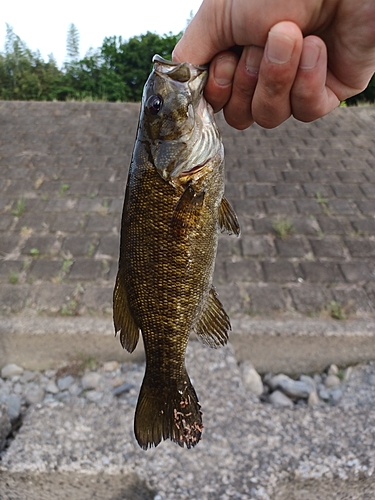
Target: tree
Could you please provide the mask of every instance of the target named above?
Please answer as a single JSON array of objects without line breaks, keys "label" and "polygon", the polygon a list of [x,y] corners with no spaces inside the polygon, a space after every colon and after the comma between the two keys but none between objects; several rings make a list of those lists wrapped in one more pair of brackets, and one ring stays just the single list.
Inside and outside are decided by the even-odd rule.
[{"label": "tree", "polygon": [[76,26],[72,22],[68,28],[66,45],[67,59],[68,63],[76,63],[79,59],[79,53],[80,37],[79,32]]}]

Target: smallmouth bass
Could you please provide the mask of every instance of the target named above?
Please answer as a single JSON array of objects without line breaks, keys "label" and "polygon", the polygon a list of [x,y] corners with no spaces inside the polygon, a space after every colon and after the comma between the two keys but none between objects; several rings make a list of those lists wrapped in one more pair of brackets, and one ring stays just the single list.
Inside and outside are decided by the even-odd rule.
[{"label": "smallmouth bass", "polygon": [[185,367],[185,353],[190,332],[195,332],[200,340],[212,347],[218,347],[227,343],[230,322],[212,285],[219,230],[239,235],[239,227],[236,215],[224,195],[224,154],[220,134],[215,123],[212,109],[204,99],[203,92],[207,77],[207,68],[185,63],[173,63],[157,55],[153,57],[154,67],[144,87],[137,134],[127,182],[121,226],[119,267],[114,290],[114,319],[115,333],[119,332],[122,346],[130,352],[135,349],[141,331],[146,355],[146,369],[135,413],[134,428],[136,439],[143,449],[156,445],[167,438],[190,449],[200,441],[203,426],[200,404]]}]

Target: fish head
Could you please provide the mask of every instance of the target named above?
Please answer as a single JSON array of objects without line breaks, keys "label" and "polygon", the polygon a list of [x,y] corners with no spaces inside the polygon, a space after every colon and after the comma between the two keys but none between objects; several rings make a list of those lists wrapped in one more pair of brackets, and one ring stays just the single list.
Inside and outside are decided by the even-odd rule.
[{"label": "fish head", "polygon": [[220,134],[216,126],[211,106],[204,99],[203,93],[207,78],[207,67],[193,65],[189,63],[177,63],[166,60],[156,54],[153,59],[154,67],[144,87],[140,124],[140,130],[142,134],[142,142],[146,145],[151,160],[160,176],[173,184],[181,177],[188,178],[189,174],[196,175],[211,159],[219,154],[223,155],[223,151]]}]

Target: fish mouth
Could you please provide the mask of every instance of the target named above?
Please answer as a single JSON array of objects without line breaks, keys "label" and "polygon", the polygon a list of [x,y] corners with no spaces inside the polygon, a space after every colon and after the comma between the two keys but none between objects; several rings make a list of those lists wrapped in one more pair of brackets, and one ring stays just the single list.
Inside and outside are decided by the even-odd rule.
[{"label": "fish mouth", "polygon": [[157,54],[153,56],[152,62],[154,63],[154,68],[155,72],[161,75],[167,76],[173,80],[181,83],[192,82],[199,76],[203,74],[207,75],[208,65],[194,65],[187,62],[181,63],[170,61],[164,58]]}]

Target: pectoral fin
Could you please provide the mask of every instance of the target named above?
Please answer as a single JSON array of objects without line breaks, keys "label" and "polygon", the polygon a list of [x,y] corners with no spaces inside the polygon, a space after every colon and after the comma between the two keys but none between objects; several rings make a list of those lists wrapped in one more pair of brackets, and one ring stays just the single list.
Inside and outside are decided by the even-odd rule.
[{"label": "pectoral fin", "polygon": [[234,234],[239,237],[240,233],[240,228],[238,220],[233,208],[225,197],[223,197],[219,209],[219,225],[222,232],[226,232],[229,234]]},{"label": "pectoral fin", "polygon": [[227,343],[228,337],[228,332],[231,328],[229,319],[221,303],[218,298],[214,288],[212,288],[209,293],[206,303],[202,312],[196,328],[196,333],[201,341],[210,347],[217,348]]},{"label": "pectoral fin", "polygon": [[190,228],[196,226],[197,222],[197,217],[199,217],[201,209],[203,205],[205,195],[204,191],[197,193],[191,185],[188,185],[178,202],[174,210],[171,223],[172,231],[175,237],[180,237],[187,233]]},{"label": "pectoral fin", "polygon": [[115,334],[120,331],[120,340],[122,347],[130,353],[134,351],[139,339],[139,329],[134,320],[129,308],[126,290],[121,279],[120,270],[117,275],[113,296],[113,315]]}]

